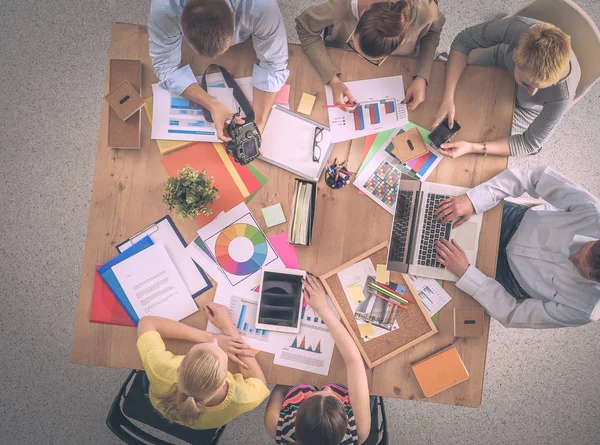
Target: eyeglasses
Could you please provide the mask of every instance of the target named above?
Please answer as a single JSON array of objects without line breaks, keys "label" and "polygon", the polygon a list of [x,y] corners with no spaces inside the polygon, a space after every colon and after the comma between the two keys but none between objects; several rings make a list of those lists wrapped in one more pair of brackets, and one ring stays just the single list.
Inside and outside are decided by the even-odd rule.
[{"label": "eyeglasses", "polygon": [[313,162],[319,162],[321,158],[322,149],[319,145],[323,140],[323,134],[324,128],[320,127],[315,127],[314,137],[313,144],[313,151],[312,158]]},{"label": "eyeglasses", "polygon": [[346,44],[350,49],[361,57],[368,62],[376,66],[380,66],[384,63],[388,56],[386,56],[382,58],[376,59],[372,59],[364,55],[356,49],[353,43],[353,38],[355,34],[354,30],[349,37],[346,42]]}]

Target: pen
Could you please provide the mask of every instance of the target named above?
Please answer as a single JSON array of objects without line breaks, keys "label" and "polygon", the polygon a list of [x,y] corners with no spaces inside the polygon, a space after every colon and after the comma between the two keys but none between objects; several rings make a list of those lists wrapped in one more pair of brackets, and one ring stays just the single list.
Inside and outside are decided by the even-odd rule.
[{"label": "pen", "polygon": [[367,291],[371,294],[377,297],[386,301],[391,304],[399,307],[405,310],[408,310],[408,308],[404,306],[400,303],[393,301],[378,294],[370,291]]},{"label": "pen", "polygon": [[395,291],[384,284],[377,282],[376,282],[378,285],[388,291],[393,293],[399,297],[400,297],[407,300],[412,303],[416,303],[414,300],[409,297],[405,295],[401,295]]}]

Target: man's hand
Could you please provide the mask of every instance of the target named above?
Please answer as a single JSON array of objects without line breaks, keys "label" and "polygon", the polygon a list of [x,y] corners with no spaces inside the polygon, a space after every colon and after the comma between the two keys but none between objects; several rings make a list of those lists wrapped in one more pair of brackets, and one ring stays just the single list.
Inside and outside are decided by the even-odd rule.
[{"label": "man's hand", "polygon": [[445,239],[435,242],[437,256],[436,257],[438,262],[442,264],[451,272],[459,277],[462,277],[469,267],[469,262],[463,250],[454,239],[451,242]]},{"label": "man's hand", "polygon": [[[233,113],[228,107],[221,103],[216,100],[214,104],[210,110],[213,120],[215,128],[217,132],[217,136],[221,141],[226,142],[231,141],[231,138],[227,131],[227,122],[232,119]],[[236,116],[236,124],[243,124],[244,122],[242,118]]]},{"label": "man's hand", "polygon": [[311,274],[308,274],[306,280],[303,281],[305,298],[311,308],[320,315],[325,311],[330,310],[327,300],[325,291],[321,282]]},{"label": "man's hand", "polygon": [[448,117],[448,124],[449,128],[453,128],[455,115],[455,107],[453,99],[444,99],[441,104],[435,117],[433,122],[432,129],[434,129],[440,124]]},{"label": "man's hand", "polygon": [[405,98],[402,103],[407,105],[408,110],[412,111],[416,109],[420,103],[422,103],[425,99],[427,84],[426,80],[421,77],[416,77],[412,82],[408,88]]},{"label": "man's hand", "polygon": [[230,360],[247,369],[250,367],[244,363],[240,358],[240,356],[254,357],[254,354],[250,351],[250,347],[246,345],[240,336],[234,337],[226,335],[215,335],[219,346],[222,350],[226,352]]},{"label": "man's hand", "polygon": [[[332,89],[332,93],[333,99],[334,104],[352,104],[355,100],[349,88],[336,76],[334,76],[329,83],[329,85]],[[342,110],[347,111],[353,110],[355,107],[347,106],[349,107],[341,107]]]},{"label": "man's hand", "polygon": [[228,309],[226,306],[212,302],[209,302],[204,305],[203,309],[208,319],[219,329],[225,334],[232,337],[237,337],[238,333],[233,323]]},{"label": "man's hand", "polygon": [[449,142],[442,144],[439,150],[440,154],[447,157],[454,159],[466,154],[473,152],[473,143],[466,141],[457,141],[455,142]]},{"label": "man's hand", "polygon": [[471,201],[466,194],[445,199],[441,201],[435,213],[435,217],[443,224],[456,220],[453,226],[454,228],[458,227],[470,219],[470,218],[474,212],[474,207]]}]

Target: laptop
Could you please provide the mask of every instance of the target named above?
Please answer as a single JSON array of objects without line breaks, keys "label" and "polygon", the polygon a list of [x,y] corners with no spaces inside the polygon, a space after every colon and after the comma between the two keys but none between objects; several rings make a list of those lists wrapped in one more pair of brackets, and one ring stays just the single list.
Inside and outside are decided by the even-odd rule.
[{"label": "laptop", "polygon": [[448,240],[455,239],[465,252],[470,264],[476,263],[479,240],[482,222],[482,215],[473,214],[469,220],[457,228],[453,228],[451,223],[442,224],[434,217],[440,202],[449,197],[465,194],[469,189],[467,188],[420,181],[409,176],[402,174],[399,183],[390,239],[387,263],[387,270],[408,273],[412,275],[452,281],[458,281],[459,277],[450,272],[440,263],[436,259],[436,253],[435,242],[443,238]]}]

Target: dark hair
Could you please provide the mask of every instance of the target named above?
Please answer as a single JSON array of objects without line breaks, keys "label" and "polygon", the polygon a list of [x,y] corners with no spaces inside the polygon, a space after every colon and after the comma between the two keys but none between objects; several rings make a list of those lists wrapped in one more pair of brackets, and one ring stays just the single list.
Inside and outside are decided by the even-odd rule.
[{"label": "dark hair", "polygon": [[589,251],[588,259],[589,263],[592,268],[591,277],[594,281],[600,282],[600,239],[592,245]]},{"label": "dark hair", "polygon": [[295,434],[298,445],[336,445],[341,443],[347,430],[348,422],[348,417],[345,408],[340,400],[332,395],[327,396],[314,396],[306,399],[301,403],[296,415],[295,424]]},{"label": "dark hair", "polygon": [[184,35],[200,54],[209,57],[214,57],[226,51],[228,47],[233,34],[233,20],[232,11],[224,0],[191,0],[184,6],[181,17],[181,22]]},{"label": "dark hair", "polygon": [[412,3],[407,0],[399,0],[395,2],[382,2],[372,4],[370,8],[363,13],[359,20],[355,31],[361,51],[366,55],[373,58],[378,58],[390,55],[399,47],[404,39],[409,24],[413,16],[413,10]]}]

